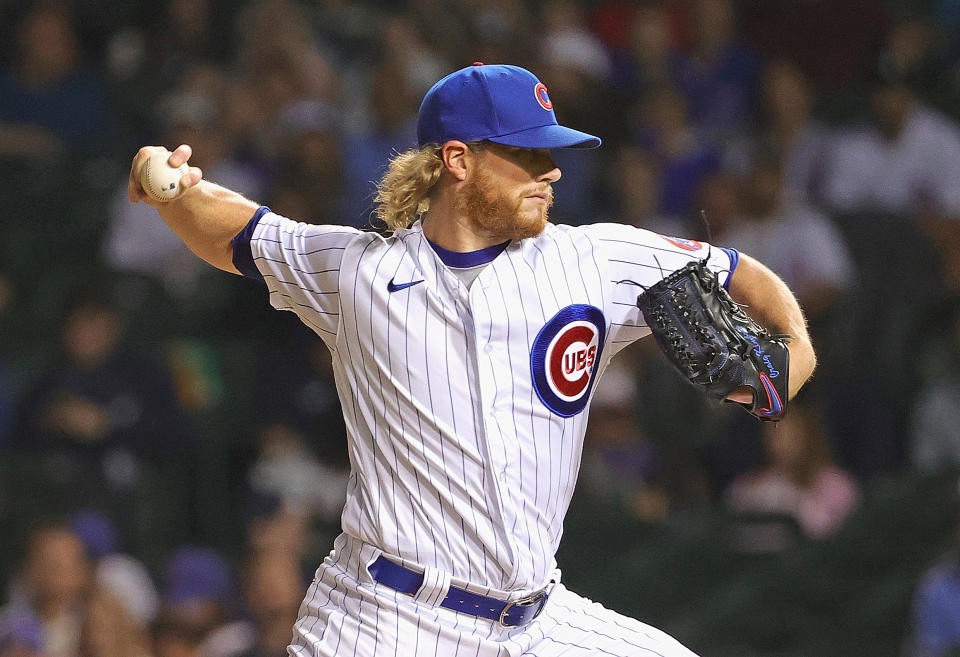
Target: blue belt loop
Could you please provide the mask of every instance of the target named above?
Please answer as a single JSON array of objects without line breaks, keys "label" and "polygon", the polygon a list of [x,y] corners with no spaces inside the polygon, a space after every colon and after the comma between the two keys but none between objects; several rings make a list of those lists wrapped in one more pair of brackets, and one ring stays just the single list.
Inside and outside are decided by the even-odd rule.
[{"label": "blue belt loop", "polygon": [[[524,598],[508,602],[487,596],[476,594],[451,585],[446,596],[439,604],[439,606],[459,612],[494,620],[506,627],[515,627],[523,625],[531,621],[539,615],[546,603],[548,595],[545,589],[536,592]],[[393,562],[381,555],[368,567],[368,571],[375,581],[407,595],[415,595],[423,583],[424,575]]]}]

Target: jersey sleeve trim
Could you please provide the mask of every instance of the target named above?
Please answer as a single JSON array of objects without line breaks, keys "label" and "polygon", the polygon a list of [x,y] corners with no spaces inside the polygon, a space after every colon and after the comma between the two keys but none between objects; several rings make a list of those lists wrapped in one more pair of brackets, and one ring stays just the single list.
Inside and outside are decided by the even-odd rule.
[{"label": "jersey sleeve trim", "polygon": [[730,261],[730,265],[729,272],[723,284],[724,288],[729,292],[730,281],[739,263],[740,256],[738,251],[732,248],[719,247],[727,254]]},{"label": "jersey sleeve trim", "polygon": [[263,276],[255,264],[251,248],[251,243],[254,232],[261,218],[271,211],[267,206],[260,206],[242,231],[231,240],[233,251],[232,263],[246,277],[257,280],[263,280]]}]

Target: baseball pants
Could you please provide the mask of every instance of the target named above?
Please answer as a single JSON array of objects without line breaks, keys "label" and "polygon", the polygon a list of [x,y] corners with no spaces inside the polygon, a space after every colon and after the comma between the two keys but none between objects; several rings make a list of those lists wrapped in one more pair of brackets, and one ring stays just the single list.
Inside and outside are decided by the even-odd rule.
[{"label": "baseball pants", "polygon": [[366,567],[380,555],[378,548],[341,534],[334,549],[319,568],[302,604],[288,653],[290,657],[570,657],[605,655],[617,657],[697,657],[694,653],[662,631],[603,607],[556,584],[541,614],[521,627],[502,627],[498,622],[453,611],[436,605],[446,594],[450,577],[427,569],[424,585],[415,597],[403,594],[373,580]]}]

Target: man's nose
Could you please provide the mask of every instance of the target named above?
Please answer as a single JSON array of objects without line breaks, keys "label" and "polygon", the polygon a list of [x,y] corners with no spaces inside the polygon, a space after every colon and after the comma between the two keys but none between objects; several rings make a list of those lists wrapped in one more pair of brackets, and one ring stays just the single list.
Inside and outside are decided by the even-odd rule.
[{"label": "man's nose", "polygon": [[554,183],[561,178],[562,174],[561,170],[556,165],[549,154],[546,154],[543,167],[546,171],[536,178],[538,182],[543,182]]}]

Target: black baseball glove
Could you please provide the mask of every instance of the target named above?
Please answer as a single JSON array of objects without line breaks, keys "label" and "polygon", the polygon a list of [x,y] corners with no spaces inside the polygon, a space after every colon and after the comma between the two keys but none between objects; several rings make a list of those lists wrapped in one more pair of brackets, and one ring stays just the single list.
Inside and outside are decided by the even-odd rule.
[{"label": "black baseball glove", "polygon": [[790,335],[772,335],[747,316],[719,282],[717,274],[707,268],[704,260],[691,262],[644,291],[637,299],[637,304],[660,347],[668,358],[690,382],[700,387],[711,397],[722,400],[742,386],[749,386],[753,392],[752,404],[740,404],[750,413],[761,420],[778,421],[785,415],[788,398],[789,353],[787,347]]}]

